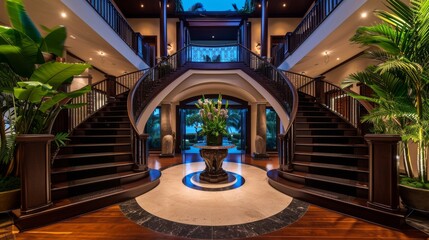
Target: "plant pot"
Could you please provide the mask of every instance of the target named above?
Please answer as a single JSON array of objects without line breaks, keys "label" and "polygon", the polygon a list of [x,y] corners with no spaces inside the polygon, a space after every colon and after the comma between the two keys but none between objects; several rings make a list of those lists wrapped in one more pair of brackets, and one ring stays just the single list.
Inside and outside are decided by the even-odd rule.
[{"label": "plant pot", "polygon": [[0,193],[0,212],[10,211],[11,210],[16,209],[20,207],[20,194],[21,190],[19,189],[15,189],[7,191],[1,192]]},{"label": "plant pot", "polygon": [[207,136],[207,146],[221,146],[222,144],[222,140],[223,136],[220,134],[217,136],[209,134]]},{"label": "plant pot", "polygon": [[400,184],[399,185],[399,193],[401,198],[404,205],[415,210],[425,212],[429,212],[429,190],[426,189],[416,188]]}]

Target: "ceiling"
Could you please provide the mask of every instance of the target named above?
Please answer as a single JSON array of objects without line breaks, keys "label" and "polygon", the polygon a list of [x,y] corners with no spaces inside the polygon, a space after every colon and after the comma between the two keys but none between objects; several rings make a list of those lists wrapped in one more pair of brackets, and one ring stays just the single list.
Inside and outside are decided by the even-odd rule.
[{"label": "ceiling", "polygon": [[[104,39],[76,15],[65,6],[61,1],[45,0],[24,0],[26,9],[29,15],[39,28],[42,34],[45,32],[40,28],[41,24],[50,28],[58,25],[62,25],[66,26],[68,37],[65,45],[67,51],[71,52],[82,60],[87,62],[104,72],[116,76],[124,74],[124,72],[131,72],[137,69],[121,54]],[[8,25],[9,21],[6,13],[5,4],[0,4],[0,23]],[[61,12],[65,12],[68,16],[63,19],[60,15]],[[99,55],[100,51],[105,54]]]},{"label": "ceiling", "polygon": [[[268,0],[268,17],[273,18],[302,18],[308,10],[315,0]],[[159,17],[160,13],[160,2],[157,0],[114,0],[115,3],[120,9],[126,18],[155,18]],[[176,5],[174,0],[168,0],[167,17],[179,17],[183,15],[177,14],[175,12]],[[261,17],[261,8],[259,4],[260,0],[255,0],[256,2],[255,6],[256,8],[254,12],[249,17]],[[215,1],[223,1],[221,0],[212,0]],[[225,1],[233,1],[229,0],[222,0]],[[218,13],[215,15],[219,15],[219,11]],[[283,6],[285,3],[285,7]]]},{"label": "ceiling", "polygon": [[190,39],[193,41],[207,40],[226,41],[230,41],[237,40],[238,28],[236,27],[212,27],[208,28],[204,27],[190,27],[189,30],[190,35]]}]

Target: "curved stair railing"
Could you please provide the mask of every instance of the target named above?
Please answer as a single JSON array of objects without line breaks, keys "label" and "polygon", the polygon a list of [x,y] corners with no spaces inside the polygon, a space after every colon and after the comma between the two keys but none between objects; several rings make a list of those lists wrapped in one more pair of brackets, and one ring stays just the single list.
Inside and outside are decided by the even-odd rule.
[{"label": "curved stair railing", "polygon": [[142,69],[144,70],[139,70],[116,77],[114,76],[107,75],[105,79],[91,85],[91,91],[70,101],[70,103],[82,105],[82,107],[78,108],[67,109],[67,111],[62,111],[57,118],[53,128],[53,132],[70,132],[99,110],[105,106],[116,97],[130,90],[134,85],[149,69]]},{"label": "curved stair railing", "polygon": [[[288,116],[290,121],[285,127],[285,133],[278,135],[282,145],[279,149],[279,160],[282,167],[287,166],[292,156],[290,150],[294,142],[288,141],[291,137],[290,130],[296,115],[298,102],[298,93],[292,82],[287,78],[283,72],[279,70],[265,59],[255,54],[250,50],[241,45],[235,44],[236,45],[218,46],[211,46],[189,45],[180,50],[171,56],[164,59],[154,67],[149,70],[135,85],[128,97],[128,112],[133,131],[132,136],[133,154],[135,161],[137,170],[146,170],[149,153],[147,143],[148,135],[138,128],[137,124],[141,115],[151,100],[165,87],[173,81],[182,73],[178,69],[185,70],[193,67],[187,63],[207,64],[220,63],[243,63],[247,69],[246,72],[259,79],[255,79],[274,96],[284,109]],[[215,51],[220,47],[225,49],[228,48],[230,52],[220,51]],[[201,56],[204,52],[207,56]],[[207,51],[202,50],[206,47]]]}]

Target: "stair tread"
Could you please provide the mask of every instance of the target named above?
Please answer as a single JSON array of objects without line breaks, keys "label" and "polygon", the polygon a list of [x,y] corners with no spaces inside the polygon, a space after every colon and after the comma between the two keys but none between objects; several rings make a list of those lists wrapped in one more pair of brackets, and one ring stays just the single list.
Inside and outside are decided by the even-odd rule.
[{"label": "stair tread", "polygon": [[368,155],[347,154],[341,153],[335,153],[317,152],[305,152],[295,151],[295,154],[299,155],[316,156],[334,157],[349,158],[355,158],[364,159],[368,159]]},{"label": "stair tread", "polygon": [[128,130],[132,129],[130,127],[126,128],[112,128],[114,127],[110,128],[96,128],[84,127],[80,127],[75,129],[76,130],[96,130],[98,131],[105,130],[103,131],[108,130]]},{"label": "stair tread", "polygon": [[[332,199],[336,199],[344,202],[348,202],[352,204],[366,206],[367,204],[367,199],[356,197],[327,190],[312,187],[308,186],[288,180],[282,177],[278,176],[274,178],[276,182],[278,182],[283,185],[285,185],[298,189],[302,192],[310,193],[311,194],[326,197]],[[269,172],[269,174],[273,174],[275,172]]]},{"label": "stair tread", "polygon": [[95,144],[68,144],[64,146],[63,147],[63,148],[72,147],[95,147],[112,146],[129,146],[132,144],[130,143],[97,143]]},{"label": "stair tread", "polygon": [[111,121],[108,121],[104,122],[86,122],[84,123],[95,124],[113,124],[128,123],[129,125],[130,121],[113,121],[115,122]]},{"label": "stair tread", "polygon": [[99,153],[88,153],[70,154],[58,155],[57,154],[56,159],[62,159],[79,158],[83,158],[96,157],[111,156],[115,156],[131,154],[131,152],[103,152]]},{"label": "stair tread", "polygon": [[67,198],[60,199],[53,202],[53,207],[62,207],[68,205],[99,198],[108,195],[113,195],[119,192],[124,192],[129,189],[138,187],[156,180],[160,178],[160,173],[155,173],[157,172],[152,173],[152,171],[157,171],[152,169],[148,177],[143,178],[135,181],[118,186],[97,191],[85,194],[75,196]]},{"label": "stair tread", "polygon": [[368,183],[349,179],[340,178],[315,174],[294,171],[294,172],[287,173],[285,174],[291,175],[297,177],[314,180],[326,182],[343,185],[348,186],[355,187],[363,189],[368,189]]},{"label": "stair tread", "polygon": [[363,167],[351,166],[335,164],[320,163],[314,162],[298,161],[294,161],[292,162],[294,165],[305,166],[332,169],[349,171],[356,172],[368,173],[368,169],[362,168]]},{"label": "stair tread", "polygon": [[297,121],[296,119],[296,123],[305,124],[341,124],[346,122],[315,122],[301,121]]},{"label": "stair tread", "polygon": [[70,138],[79,138],[84,137],[97,138],[104,137],[102,138],[113,137],[130,137],[130,135],[74,135],[69,137]]},{"label": "stair tread", "polygon": [[58,183],[53,183],[52,186],[52,191],[59,190],[71,187],[75,187],[94,183],[112,180],[118,179],[122,178],[135,176],[141,174],[145,174],[144,172],[140,172],[129,171],[125,172],[117,173],[112,174],[99,176],[95,177],[80,179],[69,181],[62,182]]},{"label": "stair tread", "polygon": [[334,147],[369,147],[365,144],[344,144],[326,143],[296,143],[296,146],[317,146]]},{"label": "stair tread", "polygon": [[301,130],[299,131],[308,130],[357,130],[353,128],[343,127],[341,128],[296,128],[296,130]]},{"label": "stair tread", "polygon": [[121,162],[104,163],[98,164],[93,164],[85,165],[73,166],[56,168],[52,168],[52,174],[55,174],[67,172],[72,172],[79,171],[96,169],[113,167],[117,167],[133,165],[135,163],[131,161],[123,161]]},{"label": "stair tread", "polygon": [[296,135],[296,137],[300,137],[303,138],[308,137],[306,138],[310,137],[312,138],[317,137],[319,137],[324,138],[322,137],[329,138],[336,138],[340,137],[345,138],[364,138],[361,136],[354,136],[338,135]]}]

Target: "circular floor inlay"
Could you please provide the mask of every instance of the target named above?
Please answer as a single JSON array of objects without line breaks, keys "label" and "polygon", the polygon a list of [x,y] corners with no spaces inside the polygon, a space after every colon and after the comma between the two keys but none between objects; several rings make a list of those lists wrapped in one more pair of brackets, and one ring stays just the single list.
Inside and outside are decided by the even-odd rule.
[{"label": "circular floor inlay", "polygon": [[182,182],[183,177],[202,170],[205,166],[204,162],[196,162],[172,167],[163,171],[160,184],[156,188],[145,194],[122,204],[121,208],[125,215],[138,224],[156,231],[176,236],[195,238],[234,238],[255,236],[277,230],[295,221],[305,213],[307,204],[294,199],[277,191],[268,184],[266,172],[259,168],[244,164],[225,162],[224,169],[246,179],[246,183],[238,188],[226,191],[200,191],[185,186]]},{"label": "circular floor inlay", "polygon": [[225,182],[213,184],[214,183],[208,183],[199,179],[199,176],[202,171],[198,171],[198,172],[191,173],[185,176],[182,180],[183,184],[188,187],[196,190],[207,191],[223,191],[235,189],[243,185],[245,182],[244,178],[238,174],[231,172],[227,172],[228,176],[228,180],[225,181]]}]

